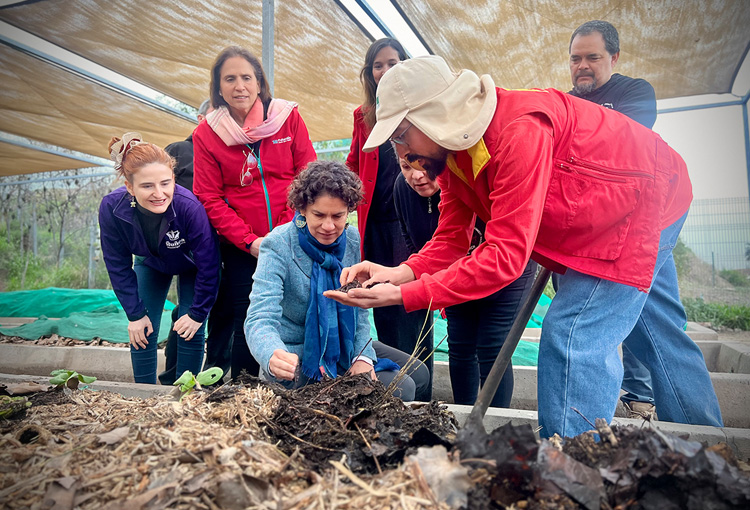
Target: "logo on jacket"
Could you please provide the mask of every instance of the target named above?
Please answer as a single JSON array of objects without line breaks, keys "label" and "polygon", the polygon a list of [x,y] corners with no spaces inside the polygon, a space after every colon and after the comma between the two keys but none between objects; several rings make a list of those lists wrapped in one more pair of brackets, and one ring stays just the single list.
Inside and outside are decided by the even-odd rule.
[{"label": "logo on jacket", "polygon": [[292,137],[290,136],[288,136],[286,137],[273,140],[272,141],[273,144],[278,144],[290,142],[292,141]]},{"label": "logo on jacket", "polygon": [[615,109],[613,104],[608,102],[606,103],[602,103],[601,106],[602,106],[609,109]]},{"label": "logo on jacket", "polygon": [[177,230],[167,231],[166,235],[168,239],[165,244],[168,249],[175,249],[186,243],[185,239],[180,239],[180,232]]}]

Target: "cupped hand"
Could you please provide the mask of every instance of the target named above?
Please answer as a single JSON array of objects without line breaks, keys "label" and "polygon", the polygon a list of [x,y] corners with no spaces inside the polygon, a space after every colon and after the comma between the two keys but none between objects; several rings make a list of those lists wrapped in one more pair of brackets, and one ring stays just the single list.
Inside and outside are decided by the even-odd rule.
[{"label": "cupped hand", "polygon": [[402,296],[400,287],[394,285],[389,283],[384,283],[368,289],[364,288],[360,288],[352,289],[347,292],[335,291],[325,291],[323,295],[345,305],[368,309],[373,308],[403,304]]},{"label": "cupped hand", "polygon": [[151,322],[147,315],[136,321],[129,321],[128,327],[129,343],[137,350],[141,348],[145,349],[148,344],[147,338],[153,331],[152,323]]},{"label": "cupped hand", "polygon": [[197,322],[190,318],[188,314],[184,314],[174,323],[173,330],[179,334],[183,338],[187,341],[191,340],[194,336],[197,331],[201,326],[203,322]]},{"label": "cupped hand", "polygon": [[269,368],[272,376],[277,379],[290,381],[294,380],[296,369],[299,362],[299,359],[297,355],[282,349],[276,349],[271,356],[269,363]]},{"label": "cupped hand", "polygon": [[388,282],[395,285],[399,285],[415,280],[414,274],[410,267],[404,264],[394,267],[385,266],[365,260],[342,270],[340,281],[341,285],[345,285],[356,279],[362,284],[362,287],[367,288],[374,284]]}]

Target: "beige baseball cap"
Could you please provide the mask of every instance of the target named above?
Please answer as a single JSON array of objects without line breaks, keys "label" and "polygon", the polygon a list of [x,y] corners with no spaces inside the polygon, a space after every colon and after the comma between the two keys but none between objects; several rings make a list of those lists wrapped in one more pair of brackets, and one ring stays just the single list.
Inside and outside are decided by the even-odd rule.
[{"label": "beige baseball cap", "polygon": [[464,150],[476,144],[485,132],[495,112],[497,101],[495,83],[489,75],[477,76],[473,71],[463,70],[454,74],[443,58],[436,56],[425,56],[402,61],[384,74],[378,85],[375,103],[377,121],[363,148],[364,152],[370,152],[386,142],[401,122],[405,118],[438,145],[449,150]]}]

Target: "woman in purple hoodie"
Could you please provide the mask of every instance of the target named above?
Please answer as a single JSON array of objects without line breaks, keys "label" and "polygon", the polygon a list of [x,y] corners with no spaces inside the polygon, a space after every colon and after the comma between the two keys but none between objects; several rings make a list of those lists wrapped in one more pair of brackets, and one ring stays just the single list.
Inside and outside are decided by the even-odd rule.
[{"label": "woman in purple hoodie", "polygon": [[108,147],[116,170],[125,180],[125,184],[103,198],[99,212],[102,251],[113,289],[129,319],[128,331],[135,382],[156,384],[157,360],[157,341],[162,313],[173,275],[178,275],[178,318],[173,328],[179,335],[177,365],[178,376],[188,369],[196,375],[202,367],[204,340],[204,322],[215,300],[219,282],[220,260],[216,235],[201,204],[192,193],[174,182],[173,160],[163,149],[143,141],[139,133],[125,133],[122,138],[112,138]]}]

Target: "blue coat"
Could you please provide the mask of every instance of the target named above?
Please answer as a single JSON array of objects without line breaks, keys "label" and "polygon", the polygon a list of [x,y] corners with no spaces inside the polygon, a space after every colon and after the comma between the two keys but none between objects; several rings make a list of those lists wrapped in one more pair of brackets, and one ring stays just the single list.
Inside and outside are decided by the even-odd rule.
[{"label": "blue coat", "polygon": [[196,272],[194,300],[188,314],[195,320],[201,322],[205,320],[215,300],[219,284],[220,259],[217,236],[209,221],[204,208],[194,195],[180,185],[175,185],[172,201],[165,214],[168,221],[166,229],[160,233],[158,256],[154,256],[149,250],[134,208],[130,206],[131,196],[124,186],[113,191],[102,199],[99,211],[102,253],[113,288],[130,321],[137,320],[146,315],[146,309],[138,294],[137,278],[133,268],[133,255],[143,257],[144,264],[162,273],[176,275],[183,273]]},{"label": "blue coat", "polygon": [[[290,222],[277,227],[265,237],[261,245],[257,268],[254,274],[254,282],[250,296],[250,304],[244,326],[245,334],[250,351],[270,379],[268,367],[271,356],[276,349],[282,349],[302,357],[305,333],[305,323],[310,293],[312,261],[299,245],[297,228]],[[377,357],[371,342],[367,345],[370,338],[370,327],[367,310],[358,309],[357,324],[353,348],[354,356],[363,355],[375,361]],[[346,268],[360,261],[360,240],[356,227],[346,227],[347,245],[342,263]],[[339,364],[348,368],[354,360],[340,360]],[[335,302],[326,298],[321,298],[328,301],[333,311]]]}]

